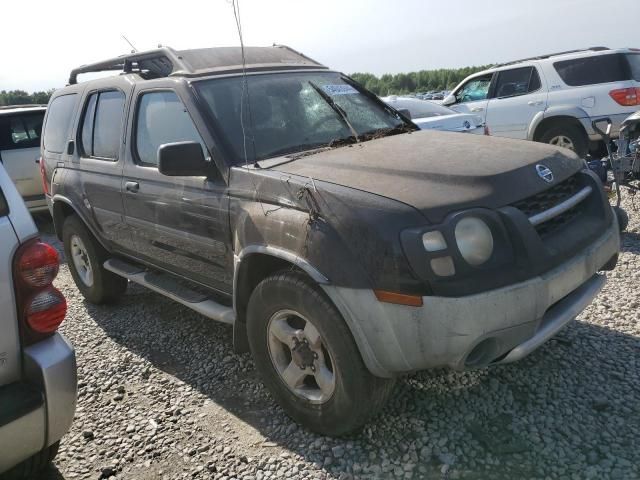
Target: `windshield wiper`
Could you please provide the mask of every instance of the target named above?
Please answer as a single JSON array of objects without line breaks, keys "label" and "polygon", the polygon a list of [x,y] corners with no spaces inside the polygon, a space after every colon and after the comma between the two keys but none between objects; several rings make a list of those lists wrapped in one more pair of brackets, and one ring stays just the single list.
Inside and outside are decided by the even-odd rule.
[{"label": "windshield wiper", "polygon": [[268,158],[271,158],[279,156],[286,156],[300,154],[313,153],[319,150],[347,145],[357,143],[357,140],[352,136],[349,137],[334,139],[329,142],[321,142],[282,148],[268,153]]},{"label": "windshield wiper", "polygon": [[318,85],[311,81],[307,82],[327,103],[339,116],[343,122],[350,130],[358,143],[361,141],[357,132],[350,122],[346,113],[340,106],[336,104],[332,97],[321,89]]},{"label": "windshield wiper", "polygon": [[383,108],[385,111],[401,121],[408,129],[408,130],[415,131],[420,129],[412,122],[408,122],[393,108],[380,99],[378,96],[371,92],[349,77],[342,75],[341,79],[346,83],[355,89],[361,94],[368,98]]},{"label": "windshield wiper", "polygon": [[365,140],[371,140],[388,136],[411,132],[416,130],[407,124],[403,124],[395,127],[383,128],[364,133],[363,136]]}]

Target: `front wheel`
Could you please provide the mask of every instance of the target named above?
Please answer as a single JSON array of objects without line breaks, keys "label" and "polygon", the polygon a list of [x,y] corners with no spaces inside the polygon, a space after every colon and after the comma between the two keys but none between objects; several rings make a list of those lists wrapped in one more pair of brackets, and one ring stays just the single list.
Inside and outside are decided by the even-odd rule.
[{"label": "front wheel", "polygon": [[286,272],[268,277],[257,286],[249,301],[247,316],[247,328],[250,346],[256,367],[267,386],[283,409],[295,420],[318,433],[334,436],[347,434],[361,427],[384,406],[394,384],[394,380],[375,377],[366,368],[353,338],[340,314],[318,287],[300,273]]},{"label": "front wheel", "polygon": [[567,124],[563,125],[554,126],[545,131],[540,138],[540,142],[545,143],[572,150],[581,158],[585,158],[589,151],[589,143],[586,135],[577,125]]}]

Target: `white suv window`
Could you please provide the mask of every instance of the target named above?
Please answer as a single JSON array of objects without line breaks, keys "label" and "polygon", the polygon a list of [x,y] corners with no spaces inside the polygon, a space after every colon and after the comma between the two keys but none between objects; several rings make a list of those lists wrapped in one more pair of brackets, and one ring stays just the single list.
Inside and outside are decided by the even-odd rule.
[{"label": "white suv window", "polygon": [[500,71],[496,82],[495,97],[502,98],[522,95],[533,92],[541,88],[541,82],[537,70],[533,67],[523,67],[509,70]]},{"label": "white suv window", "polygon": [[488,99],[489,90],[493,74],[489,74],[474,78],[469,81],[455,94],[457,103],[463,103]]},{"label": "white suv window", "polygon": [[630,63],[634,60],[621,53],[619,54],[610,54],[586,57],[554,62],[554,67],[563,81],[570,86],[581,86],[608,83],[631,80],[632,76]]}]

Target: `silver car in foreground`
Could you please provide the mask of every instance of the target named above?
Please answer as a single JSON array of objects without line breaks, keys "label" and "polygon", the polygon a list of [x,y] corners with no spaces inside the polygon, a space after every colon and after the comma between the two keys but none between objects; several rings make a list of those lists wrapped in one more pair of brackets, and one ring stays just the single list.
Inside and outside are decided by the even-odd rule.
[{"label": "silver car in foreground", "polygon": [[77,386],[75,350],[57,330],[66,313],[66,299],[52,284],[59,267],[58,252],[48,244],[40,242],[37,229],[23,201],[1,163],[0,165],[0,476],[5,475],[9,478],[34,479],[39,470],[45,468],[57,453],[60,440],[70,427],[75,413]]}]

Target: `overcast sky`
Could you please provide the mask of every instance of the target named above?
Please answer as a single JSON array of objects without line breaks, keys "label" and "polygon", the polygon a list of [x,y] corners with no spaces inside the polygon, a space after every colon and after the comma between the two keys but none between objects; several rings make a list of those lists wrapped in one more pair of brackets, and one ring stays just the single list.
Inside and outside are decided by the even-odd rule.
[{"label": "overcast sky", "polygon": [[[461,0],[454,1],[407,0],[239,0],[245,45],[265,46],[274,43],[286,44],[331,67],[347,73],[366,71],[378,74],[444,67],[479,65],[587,46],[640,47],[640,0],[614,0],[608,3],[600,0]],[[79,65],[126,53],[131,49],[120,36],[125,34],[138,50],[154,48],[160,43],[177,49],[237,45],[238,41],[230,0],[181,0],[172,2],[135,0],[29,0],[25,2],[3,1],[0,10],[2,25],[0,29],[0,89],[40,90],[64,86],[70,70]]]}]

